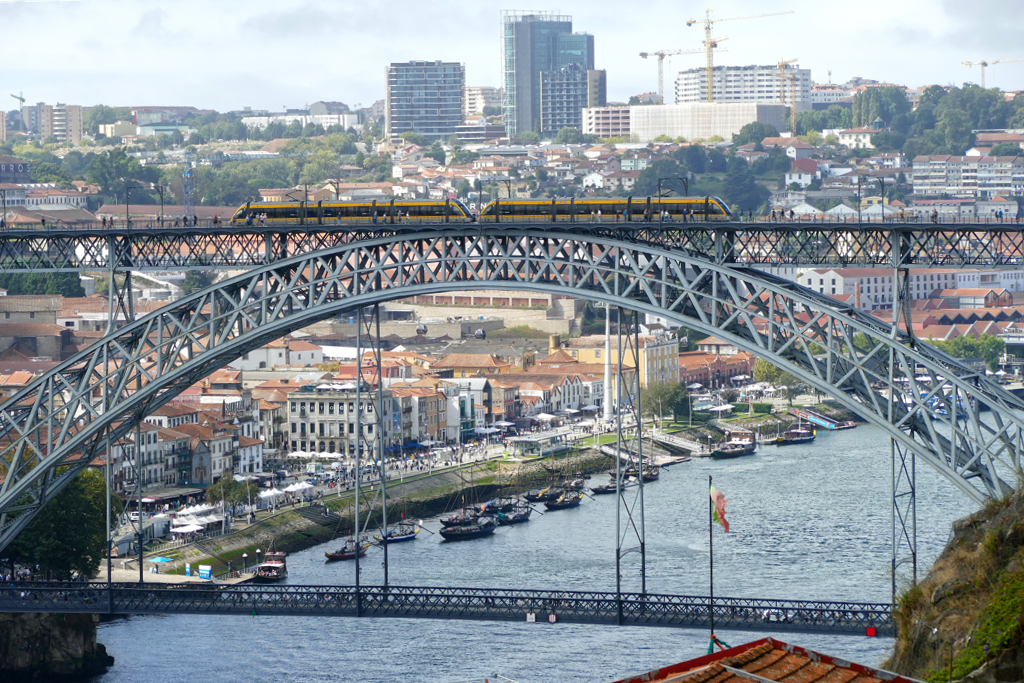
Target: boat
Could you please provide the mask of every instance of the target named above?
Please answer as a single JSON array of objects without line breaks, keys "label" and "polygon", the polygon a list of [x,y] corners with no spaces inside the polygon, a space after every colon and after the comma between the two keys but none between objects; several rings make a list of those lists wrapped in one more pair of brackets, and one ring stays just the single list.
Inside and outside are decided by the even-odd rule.
[{"label": "boat", "polygon": [[495,519],[498,525],[506,526],[507,525],[513,525],[528,522],[533,509],[529,505],[523,504],[518,504],[511,510],[507,512],[496,512]]},{"label": "boat", "polygon": [[593,486],[589,488],[590,492],[595,495],[599,495],[614,494],[616,491],[616,486],[614,482],[603,485],[599,485]]},{"label": "boat", "polygon": [[644,482],[655,481],[659,478],[660,474],[659,468],[656,465],[651,467],[646,467],[644,468],[642,477]]},{"label": "boat", "polygon": [[480,511],[490,513],[500,512],[507,513],[513,510],[519,502],[517,498],[512,496],[500,496],[485,503],[480,506]]},{"label": "boat", "polygon": [[[389,544],[415,540],[422,528],[422,519],[415,522],[411,522],[403,521],[392,527],[388,532],[386,537]],[[379,543],[383,543],[383,537],[376,535],[372,538]]]},{"label": "boat", "polygon": [[445,528],[462,526],[474,523],[480,515],[478,511],[472,508],[464,508],[449,517],[439,519],[441,523]]},{"label": "boat", "polygon": [[281,580],[287,577],[286,554],[283,552],[277,552],[268,550],[265,555],[265,561],[253,567],[253,581],[256,583],[269,583]]},{"label": "boat", "polygon": [[523,498],[527,501],[532,503],[543,502],[548,494],[553,488],[549,486],[542,489],[534,489],[523,494]]},{"label": "boat", "polygon": [[812,430],[806,429],[798,426],[788,430],[777,436],[775,441],[777,445],[792,445],[796,444],[809,443],[814,441],[816,437],[816,432]]},{"label": "boat", "polygon": [[364,556],[369,545],[371,545],[367,542],[362,542],[358,543],[353,539],[347,539],[341,548],[333,552],[325,552],[326,561],[329,562],[355,559]]},{"label": "boat", "polygon": [[569,490],[582,491],[585,485],[585,480],[582,478],[577,478],[572,480],[568,480],[563,483],[563,487]]},{"label": "boat", "polygon": [[544,501],[545,507],[549,510],[560,510],[579,506],[583,498],[583,493],[579,491],[566,491],[555,500]]},{"label": "boat", "polygon": [[757,442],[753,433],[747,432],[743,432],[739,435],[727,432],[726,435],[727,441],[723,443],[716,449],[712,453],[712,459],[726,459],[744,456],[753,454],[756,450],[757,446]]},{"label": "boat", "polygon": [[497,527],[493,518],[486,516],[481,516],[471,523],[458,526],[443,528],[438,532],[444,541],[456,541],[473,539],[488,536],[493,534]]}]

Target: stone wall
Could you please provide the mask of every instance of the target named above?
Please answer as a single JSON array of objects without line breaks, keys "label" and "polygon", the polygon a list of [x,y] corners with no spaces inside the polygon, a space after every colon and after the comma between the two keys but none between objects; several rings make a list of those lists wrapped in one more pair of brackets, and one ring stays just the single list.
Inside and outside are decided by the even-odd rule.
[{"label": "stone wall", "polygon": [[84,679],[101,673],[113,664],[113,658],[108,655],[104,646],[96,642],[96,626],[92,615],[72,614],[8,614],[0,614],[0,679],[6,683],[19,683],[23,681],[68,681]]}]

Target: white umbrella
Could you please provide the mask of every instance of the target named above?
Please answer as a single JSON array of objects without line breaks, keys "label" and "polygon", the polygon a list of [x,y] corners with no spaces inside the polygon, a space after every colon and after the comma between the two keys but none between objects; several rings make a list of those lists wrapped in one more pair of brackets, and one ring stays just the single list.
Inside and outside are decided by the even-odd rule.
[{"label": "white umbrella", "polygon": [[542,413],[535,415],[536,419],[548,421],[547,420],[555,420],[557,416],[546,413]]},{"label": "white umbrella", "polygon": [[171,533],[191,533],[203,530],[203,527],[196,525],[189,525],[171,529]]},{"label": "white umbrella", "polygon": [[510,422],[506,421],[501,421],[493,423],[494,426],[499,427],[509,427],[514,426],[515,423]]},{"label": "white umbrella", "polygon": [[704,386],[703,385],[699,383],[694,383],[686,386],[687,389],[692,390],[700,389]]},{"label": "white umbrella", "polygon": [[708,409],[712,412],[721,412],[725,411],[730,410],[734,407],[731,403],[718,406]]},{"label": "white umbrella", "polygon": [[[1003,370],[999,370],[994,374],[997,376],[1005,376],[1007,373]],[[146,499],[144,497],[143,502],[146,502]]]},{"label": "white umbrella", "polygon": [[994,374],[993,372],[987,369],[985,370],[985,374],[990,376]]}]

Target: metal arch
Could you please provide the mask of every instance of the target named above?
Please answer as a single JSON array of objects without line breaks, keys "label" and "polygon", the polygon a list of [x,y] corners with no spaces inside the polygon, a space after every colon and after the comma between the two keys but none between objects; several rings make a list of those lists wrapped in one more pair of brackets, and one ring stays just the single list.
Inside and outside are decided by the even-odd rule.
[{"label": "metal arch", "polygon": [[[775,363],[859,413],[938,470],[978,503],[1011,490],[998,474],[1020,473],[1022,402],[972,370],[925,344],[904,345],[905,335],[873,317],[786,281],[754,270],[712,264],[698,256],[605,238],[510,226],[493,232],[475,228],[384,238],[304,255],[251,271],[193,295],[122,328],[55,368],[0,406],[0,433],[6,446],[0,453],[0,550],[5,546],[36,512],[101,451],[106,438],[120,439],[138,420],[226,362],[300,327],[354,308],[414,295],[491,286],[563,294],[570,289],[579,297],[662,316],[719,337]],[[982,402],[992,408],[992,425],[980,419]],[[934,415],[935,405],[946,408],[947,416]],[[928,384],[915,379],[921,372],[932,378]],[[886,394],[873,389],[876,382],[885,385]]]}]

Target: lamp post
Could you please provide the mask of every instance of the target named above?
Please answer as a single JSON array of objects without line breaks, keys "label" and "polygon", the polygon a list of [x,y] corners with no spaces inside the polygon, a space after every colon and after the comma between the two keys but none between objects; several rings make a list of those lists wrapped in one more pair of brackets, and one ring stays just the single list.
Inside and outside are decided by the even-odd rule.
[{"label": "lamp post", "polygon": [[883,224],[885,221],[885,187],[883,178],[876,178],[879,184],[880,190],[880,195],[881,201],[880,208]]},{"label": "lamp post", "polygon": [[863,176],[859,174],[857,178],[858,194],[858,224],[862,223],[861,213],[862,205],[862,192]]},{"label": "lamp post", "polygon": [[662,205],[661,200],[663,196],[662,187],[663,181],[670,180],[678,180],[682,183],[684,190],[684,196],[688,196],[688,180],[686,177],[674,176],[668,177],[658,177],[658,192],[657,192],[659,203],[658,201],[659,222],[663,222],[664,218],[664,213],[662,210]]},{"label": "lamp post", "polygon": [[158,226],[163,228],[164,212],[164,193],[166,186],[160,184],[152,183],[151,188],[159,193],[160,199],[160,213],[158,219]]},{"label": "lamp post", "polygon": [[246,573],[247,567],[247,557],[248,557],[247,553],[243,553],[242,555],[243,563],[243,573]]},{"label": "lamp post", "polygon": [[126,227],[131,228],[130,213],[130,191],[134,189],[138,189],[142,186],[136,185],[129,185],[127,180],[124,180],[125,184],[125,192],[126,214]]},{"label": "lamp post", "polygon": [[260,555],[261,551],[258,547],[256,550],[256,565],[254,566],[258,566],[260,563]]}]

